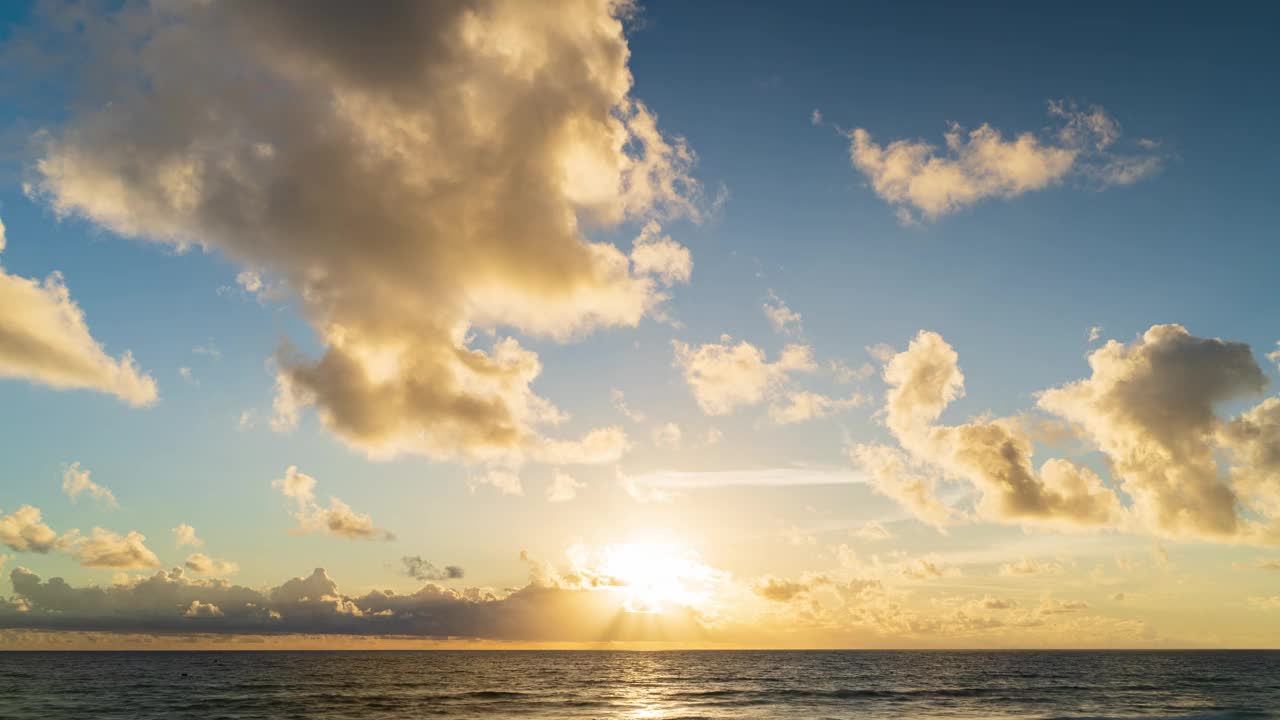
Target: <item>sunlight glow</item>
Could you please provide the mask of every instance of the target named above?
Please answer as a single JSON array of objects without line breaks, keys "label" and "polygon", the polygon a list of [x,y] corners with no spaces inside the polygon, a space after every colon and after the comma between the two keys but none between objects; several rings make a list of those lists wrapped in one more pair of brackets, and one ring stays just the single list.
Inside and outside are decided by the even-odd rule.
[{"label": "sunlight glow", "polygon": [[624,609],[634,613],[660,613],[670,606],[697,608],[705,604],[709,597],[712,586],[720,580],[720,573],[704,564],[697,553],[686,547],[671,543],[630,543],[611,546],[603,551],[600,568],[601,574],[624,593]]}]

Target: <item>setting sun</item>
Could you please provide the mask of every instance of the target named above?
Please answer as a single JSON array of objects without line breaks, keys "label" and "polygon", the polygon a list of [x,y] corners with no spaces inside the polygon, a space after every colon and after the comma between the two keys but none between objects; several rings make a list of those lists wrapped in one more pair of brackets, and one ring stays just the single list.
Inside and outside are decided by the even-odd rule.
[{"label": "setting sun", "polygon": [[686,547],[673,543],[629,543],[610,546],[603,551],[600,569],[601,574],[624,594],[624,607],[626,611],[636,613],[660,613],[672,605],[699,609],[709,600],[711,587],[719,580],[719,573],[701,562],[697,553]]}]

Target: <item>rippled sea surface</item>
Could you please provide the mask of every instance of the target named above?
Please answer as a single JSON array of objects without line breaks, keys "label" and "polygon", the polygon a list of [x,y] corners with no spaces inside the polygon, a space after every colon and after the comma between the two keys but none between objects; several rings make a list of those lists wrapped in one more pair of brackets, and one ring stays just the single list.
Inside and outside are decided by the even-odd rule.
[{"label": "rippled sea surface", "polygon": [[500,718],[1280,718],[1280,652],[759,652],[572,652],[168,653],[0,653],[0,717],[8,720],[74,718],[418,718],[423,717]]}]

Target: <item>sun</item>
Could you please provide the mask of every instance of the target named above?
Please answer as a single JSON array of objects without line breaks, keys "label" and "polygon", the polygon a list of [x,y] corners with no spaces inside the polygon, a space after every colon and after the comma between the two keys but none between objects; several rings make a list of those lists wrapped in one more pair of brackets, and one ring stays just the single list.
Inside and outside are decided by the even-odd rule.
[{"label": "sun", "polygon": [[660,613],[672,607],[700,608],[707,603],[713,586],[719,579],[720,573],[706,565],[692,549],[676,543],[646,543],[615,544],[604,549],[599,567],[600,573],[614,587],[623,593],[623,606],[626,611],[636,613]]}]

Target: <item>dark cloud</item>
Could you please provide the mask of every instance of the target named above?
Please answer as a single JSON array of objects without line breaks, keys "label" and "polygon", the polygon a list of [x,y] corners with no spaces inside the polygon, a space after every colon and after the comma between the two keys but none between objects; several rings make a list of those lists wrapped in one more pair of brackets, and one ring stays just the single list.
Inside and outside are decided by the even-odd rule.
[{"label": "dark cloud", "polygon": [[11,629],[156,634],[316,634],[410,636],[429,638],[479,638],[496,640],[588,642],[638,640],[704,640],[707,632],[693,610],[676,610],[659,617],[624,613],[616,595],[607,589],[578,587],[538,582],[501,594],[478,588],[455,590],[428,583],[409,595],[379,589],[357,597],[344,594],[323,568],[263,591],[215,579],[191,578],[178,568],[126,585],[74,587],[61,578],[44,579],[27,569],[17,568],[10,573],[15,596],[0,603],[0,628]]},{"label": "dark cloud", "polygon": [[464,571],[462,567],[454,565],[450,565],[440,568],[419,556],[403,556],[402,560],[405,574],[415,579],[427,581],[440,581],[464,578]]}]

